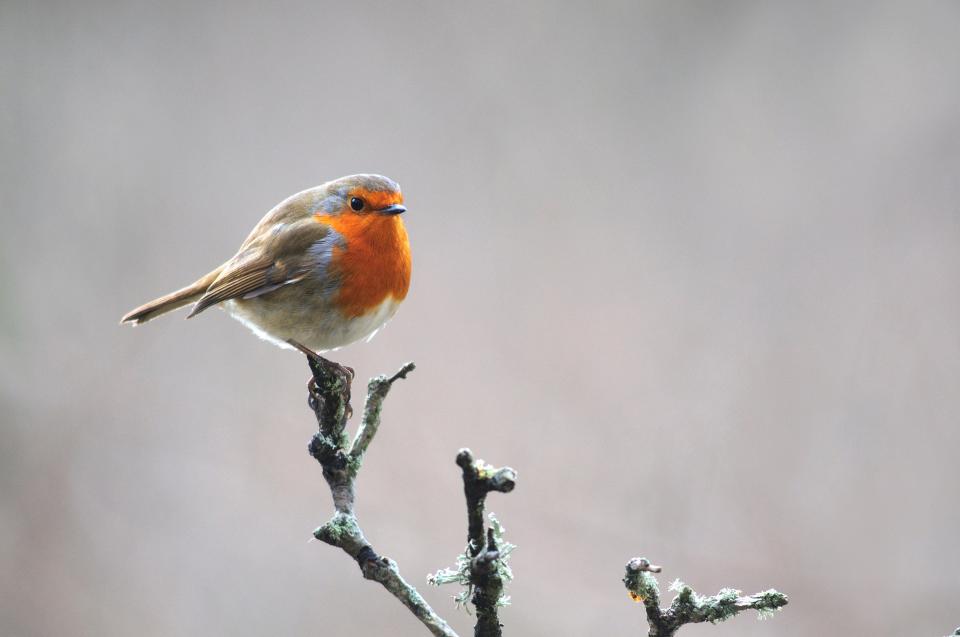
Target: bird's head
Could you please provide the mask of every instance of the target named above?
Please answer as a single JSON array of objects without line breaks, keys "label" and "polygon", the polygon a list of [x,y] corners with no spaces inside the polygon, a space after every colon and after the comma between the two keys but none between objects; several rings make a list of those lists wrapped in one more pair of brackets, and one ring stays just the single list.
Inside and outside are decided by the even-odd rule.
[{"label": "bird's head", "polygon": [[324,184],[321,190],[322,194],[315,205],[317,214],[352,216],[364,216],[377,215],[391,217],[407,211],[403,204],[403,196],[399,185],[393,180],[383,176],[374,174],[358,174],[345,177]]}]

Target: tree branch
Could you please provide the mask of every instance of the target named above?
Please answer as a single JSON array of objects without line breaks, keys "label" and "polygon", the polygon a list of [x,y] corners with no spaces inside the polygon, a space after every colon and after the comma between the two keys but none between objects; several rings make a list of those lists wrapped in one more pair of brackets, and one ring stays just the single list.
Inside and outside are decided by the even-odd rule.
[{"label": "tree branch", "polygon": [[356,435],[351,445],[349,455],[354,467],[354,473],[358,472],[364,454],[376,434],[379,427],[382,405],[393,383],[399,379],[405,379],[408,373],[415,369],[415,364],[411,362],[406,364],[395,374],[389,378],[384,375],[371,379],[368,384],[368,392],[364,408],[363,418]]},{"label": "tree branch", "polygon": [[414,369],[413,363],[406,364],[393,377],[380,376],[370,380],[362,421],[353,442],[349,446],[345,430],[347,421],[352,414],[350,403],[353,370],[323,358],[294,342],[307,356],[312,375],[308,386],[309,396],[308,403],[317,418],[318,428],[308,447],[309,453],[322,465],[324,477],[330,488],[336,512],[330,520],[314,532],[315,538],[343,550],[358,563],[365,578],[377,582],[398,599],[437,637],[458,637],[443,619],[437,615],[417,591],[401,577],[396,562],[387,557],[378,555],[364,535],[354,511],[355,492],[354,483],[365,453],[379,428],[382,405],[393,383]]},{"label": "tree branch", "polygon": [[[355,492],[354,483],[366,452],[378,431],[383,403],[393,384],[415,369],[413,363],[405,364],[393,377],[379,376],[370,380],[361,423],[351,443],[347,441],[346,424],[352,413],[350,402],[353,370],[323,358],[305,348],[297,345],[307,356],[312,375],[308,384],[309,404],[317,419],[318,431],[309,442],[309,453],[322,465],[324,477],[330,488],[335,510],[333,517],[313,533],[316,539],[340,548],[358,563],[364,578],[378,582],[402,603],[437,637],[458,637],[448,624],[435,613],[414,587],[401,578],[396,562],[387,557],[378,555],[365,536],[354,511]],[[466,551],[457,559],[457,570],[445,569],[427,578],[432,583],[458,582],[468,587],[457,599],[458,603],[472,602],[477,614],[474,637],[503,637],[498,617],[498,608],[507,603],[503,585],[513,577],[506,560],[514,547],[503,539],[503,529],[491,513],[489,529],[485,524],[484,514],[486,495],[493,491],[508,493],[516,487],[517,474],[511,467],[496,468],[474,457],[470,449],[461,449],[455,461],[461,467],[467,508],[468,532]],[[662,570],[644,558],[634,558],[627,563],[623,581],[633,599],[644,604],[651,637],[672,637],[684,624],[723,621],[745,610],[757,610],[762,617],[786,605],[787,597],[773,589],[744,597],[739,590],[723,589],[713,597],[703,597],[678,580],[670,587],[678,593],[668,608],[661,608],[658,582],[653,574]]]},{"label": "tree branch", "polygon": [[627,563],[623,581],[633,600],[644,603],[649,627],[648,637],[671,637],[684,624],[707,622],[716,623],[727,619],[744,610],[756,609],[762,618],[788,604],[787,596],[773,589],[750,596],[743,596],[739,590],[723,589],[716,596],[702,597],[677,579],[670,588],[679,592],[667,609],[660,608],[659,587],[656,578],[651,574],[661,572],[661,567],[653,565],[645,558],[634,558]]},{"label": "tree branch", "polygon": [[515,546],[504,539],[502,526],[493,514],[489,515],[490,527],[485,530],[484,517],[485,498],[490,491],[511,492],[516,484],[516,472],[508,467],[498,469],[474,458],[469,449],[461,449],[455,460],[462,470],[468,517],[468,534],[466,550],[456,558],[456,568],[441,569],[428,577],[428,582],[437,586],[448,583],[458,583],[466,588],[454,598],[456,604],[469,612],[468,602],[472,603],[477,612],[477,620],[474,633],[475,637],[500,637],[502,626],[499,622],[497,611],[499,607],[509,604],[509,597],[504,595],[504,584],[513,578],[508,559]]},{"label": "tree branch", "polygon": [[474,458],[470,449],[461,449],[455,460],[462,470],[468,517],[468,541],[466,554],[470,559],[470,569],[469,578],[474,590],[471,600],[477,612],[477,622],[475,626],[475,637],[501,637],[502,633],[497,612],[503,594],[504,580],[509,574],[496,539],[496,523],[484,532],[484,508],[487,494],[492,491],[507,493],[514,489],[517,477],[515,471],[508,467],[498,469]]}]

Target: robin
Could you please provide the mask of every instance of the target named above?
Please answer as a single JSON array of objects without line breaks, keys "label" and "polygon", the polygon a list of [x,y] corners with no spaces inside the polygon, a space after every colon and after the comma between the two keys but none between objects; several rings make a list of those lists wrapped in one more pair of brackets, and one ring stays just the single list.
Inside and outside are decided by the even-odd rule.
[{"label": "robin", "polygon": [[231,259],[188,286],[136,308],[122,318],[121,323],[141,324],[158,316],[192,303],[188,319],[217,304],[261,337],[282,347],[296,347],[322,353],[365,338],[370,339],[395,313],[408,292],[411,273],[411,258],[407,233],[400,216],[406,210],[399,185],[384,175],[361,174],[341,178],[296,194],[281,202],[264,216]]}]

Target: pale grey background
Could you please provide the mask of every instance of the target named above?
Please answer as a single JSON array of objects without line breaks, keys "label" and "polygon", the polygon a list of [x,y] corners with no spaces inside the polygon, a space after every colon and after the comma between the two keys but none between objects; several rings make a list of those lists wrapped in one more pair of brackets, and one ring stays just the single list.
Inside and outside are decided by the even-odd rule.
[{"label": "pale grey background", "polygon": [[[105,3],[0,2],[0,246],[0,418],[0,634],[11,637],[75,635],[422,635],[422,628],[339,552],[306,540],[332,508],[317,465],[304,450],[315,423],[305,406],[306,367],[299,356],[269,347],[217,311],[186,323],[180,314],[135,330],[116,326],[124,310],[194,279],[230,255],[263,212],[292,192],[353,171],[383,172],[404,185],[415,260],[413,288],[397,318],[373,341],[338,353],[363,379],[414,358],[421,368],[393,394],[360,482],[359,511],[372,540],[417,584],[461,550],[466,527],[454,454],[461,445],[521,473],[517,491],[491,501],[517,545],[513,605],[502,614],[509,635],[641,635],[645,619],[619,583],[627,558],[645,554],[699,589],[780,587],[793,601],[774,621],[687,627],[685,636],[944,635],[960,623],[960,284],[960,4],[955,2],[449,3]],[[465,635],[472,624],[439,589],[422,592]]]}]

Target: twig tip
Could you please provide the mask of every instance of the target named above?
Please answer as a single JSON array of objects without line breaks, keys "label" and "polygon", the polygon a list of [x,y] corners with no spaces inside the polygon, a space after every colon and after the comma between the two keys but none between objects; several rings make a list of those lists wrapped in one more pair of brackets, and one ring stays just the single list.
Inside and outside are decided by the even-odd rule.
[{"label": "twig tip", "polygon": [[637,572],[645,571],[646,572],[660,573],[663,570],[661,566],[652,564],[647,558],[633,558],[628,563],[627,568],[632,571]]},{"label": "twig tip", "polygon": [[401,379],[406,379],[408,374],[416,369],[414,362],[408,362],[401,367],[397,372],[388,378],[382,376],[377,379],[372,379],[370,383],[383,383],[385,379],[386,386],[390,386],[394,381]]},{"label": "twig tip", "polygon": [[473,463],[474,459],[472,452],[469,448],[463,448],[458,451],[456,458],[456,464],[462,467],[466,467]]}]

